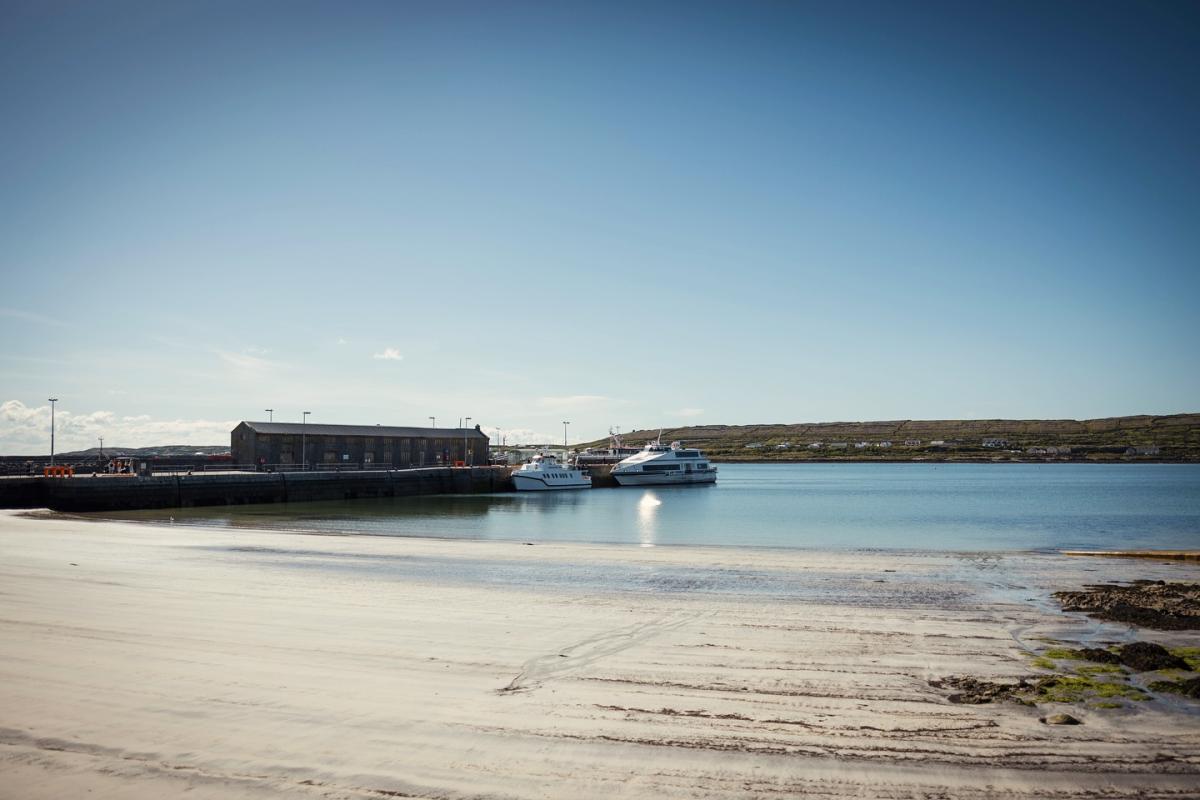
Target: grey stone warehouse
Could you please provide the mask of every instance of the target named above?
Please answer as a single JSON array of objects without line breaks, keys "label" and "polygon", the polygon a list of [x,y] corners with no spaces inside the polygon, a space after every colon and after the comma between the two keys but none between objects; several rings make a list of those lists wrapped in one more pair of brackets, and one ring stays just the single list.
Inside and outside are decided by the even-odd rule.
[{"label": "grey stone warehouse", "polygon": [[468,465],[486,465],[489,460],[489,438],[478,428],[434,428],[259,422],[242,421],[231,432],[231,449],[234,463],[243,466],[292,466],[306,463],[311,468],[333,468],[339,466],[386,469],[428,466],[449,466],[461,461]]}]

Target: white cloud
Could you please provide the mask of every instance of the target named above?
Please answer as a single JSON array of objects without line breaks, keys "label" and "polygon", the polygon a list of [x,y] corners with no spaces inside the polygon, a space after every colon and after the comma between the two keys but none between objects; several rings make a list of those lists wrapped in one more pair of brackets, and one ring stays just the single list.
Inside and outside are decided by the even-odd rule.
[{"label": "white cloud", "polygon": [[672,415],[682,417],[695,417],[700,416],[704,413],[704,409],[700,408],[692,408],[683,408],[673,412],[667,412]]},{"label": "white cloud", "polygon": [[398,361],[403,360],[403,356],[397,348],[387,347],[382,352],[373,354],[372,358],[379,360],[387,360]]},{"label": "white cloud", "polygon": [[336,341],[336,345],[342,346],[348,344],[348,340],[342,337],[339,337]]},{"label": "white cloud", "polygon": [[482,426],[481,430],[491,439],[491,446],[499,446],[502,442],[507,446],[530,444],[551,444],[561,441],[561,433],[558,438],[546,433],[527,428],[498,428],[494,426]]},{"label": "white cloud", "polygon": [[[231,431],[238,421],[196,420],[157,420],[148,415],[120,416],[106,409],[77,414],[59,404],[55,416],[56,450],[61,452],[84,449],[98,445],[98,438],[103,435],[106,446],[137,447],[174,444],[223,445],[229,443]],[[16,399],[0,403],[0,453],[24,455],[46,453],[49,449],[50,425],[50,405],[28,407]]]},{"label": "white cloud", "polygon": [[567,410],[588,408],[604,404],[611,404],[623,402],[605,396],[593,395],[573,395],[571,396],[546,396],[538,398],[537,405],[543,408],[551,410]]},{"label": "white cloud", "polygon": [[27,311],[5,307],[0,307],[0,316],[38,325],[64,327],[68,325],[66,321]]},{"label": "white cloud", "polygon": [[248,348],[240,353],[219,350],[214,351],[223,361],[239,370],[256,371],[274,368],[280,366],[278,363],[262,357],[265,352],[258,348]]}]

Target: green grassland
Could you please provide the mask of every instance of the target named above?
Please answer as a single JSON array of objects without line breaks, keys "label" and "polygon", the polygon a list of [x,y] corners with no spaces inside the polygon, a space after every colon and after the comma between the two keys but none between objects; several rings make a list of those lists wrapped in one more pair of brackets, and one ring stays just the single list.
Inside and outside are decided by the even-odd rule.
[{"label": "green grassland", "polygon": [[[918,420],[746,425],[703,425],[662,429],[663,442],[678,440],[702,449],[715,460],[724,462],[803,461],[1064,461],[1087,462],[1157,461],[1200,462],[1200,413],[1163,416],[1135,416],[1085,420]],[[658,429],[621,434],[626,445],[639,445],[658,436]],[[1004,439],[1003,445],[984,447],[984,439]],[[579,446],[605,446],[608,440],[599,440]],[[905,441],[917,441],[921,444],[906,445]],[[1129,448],[1142,448],[1141,452],[1130,452]]]}]

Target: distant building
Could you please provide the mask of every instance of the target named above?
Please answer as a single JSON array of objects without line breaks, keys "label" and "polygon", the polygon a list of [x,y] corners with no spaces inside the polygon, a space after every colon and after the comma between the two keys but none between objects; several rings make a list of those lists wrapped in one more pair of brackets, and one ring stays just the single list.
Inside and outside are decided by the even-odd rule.
[{"label": "distant building", "polygon": [[923,442],[919,439],[906,439],[903,444],[908,447],[916,447],[921,445]]},{"label": "distant building", "polygon": [[1140,455],[1151,456],[1156,456],[1161,454],[1161,450],[1159,446],[1155,445],[1150,445],[1146,446],[1133,446],[1126,449],[1125,455],[1130,456]]},{"label": "distant building", "polygon": [[823,448],[823,442],[815,442],[808,445],[808,449],[813,450],[818,450]]},{"label": "distant building", "polygon": [[244,422],[238,424],[231,433],[231,448],[234,463],[243,466],[286,466],[303,464],[325,468],[351,466],[383,469],[446,465],[462,462],[467,464],[484,465],[489,463],[489,438],[478,428],[431,428],[258,422]]},{"label": "distant building", "polygon": [[865,441],[862,441],[855,443],[854,447],[857,449],[863,449],[868,447],[869,443]]},{"label": "distant building", "polygon": [[982,446],[986,448],[1006,448],[1010,446],[1008,440],[1001,438],[984,438],[982,441]]},{"label": "distant building", "polygon": [[788,442],[784,442],[776,445],[776,449],[781,450],[789,449],[792,445]]},{"label": "distant building", "polygon": [[765,444],[756,442],[754,443],[749,443],[745,445],[745,449],[761,449]]},{"label": "distant building", "polygon": [[885,440],[875,444],[875,447],[880,448],[889,448],[894,444],[890,441]]},{"label": "distant building", "polygon": [[845,442],[838,442],[836,443],[830,443],[828,446],[829,449],[847,449],[849,445]]}]

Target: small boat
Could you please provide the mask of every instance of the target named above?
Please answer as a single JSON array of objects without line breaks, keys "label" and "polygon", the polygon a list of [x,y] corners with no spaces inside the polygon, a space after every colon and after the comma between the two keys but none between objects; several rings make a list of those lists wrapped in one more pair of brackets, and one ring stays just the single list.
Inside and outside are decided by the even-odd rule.
[{"label": "small boat", "polygon": [[593,479],[582,470],[571,468],[560,464],[555,456],[543,453],[535,456],[528,462],[512,473],[512,478],[515,488],[519,491],[535,491],[581,489],[591,488]]},{"label": "small boat", "polygon": [[716,483],[718,469],[711,464],[701,451],[683,447],[680,442],[673,442],[668,446],[656,441],[647,444],[639,453],[621,461],[613,469],[611,474],[620,486],[694,484]]}]

